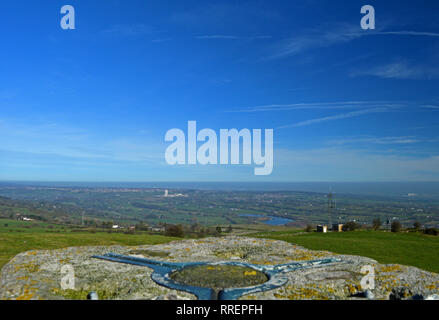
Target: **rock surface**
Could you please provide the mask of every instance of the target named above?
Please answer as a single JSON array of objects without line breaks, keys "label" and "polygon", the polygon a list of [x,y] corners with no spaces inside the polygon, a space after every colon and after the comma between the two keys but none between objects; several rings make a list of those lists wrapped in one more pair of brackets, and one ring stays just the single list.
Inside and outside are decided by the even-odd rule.
[{"label": "rock surface", "polygon": [[[372,259],[358,256],[338,255],[324,251],[314,251],[281,241],[231,236],[231,237],[176,241],[166,244],[129,247],[123,246],[77,247],[56,250],[30,251],[19,254],[3,267],[0,279],[0,299],[85,299],[91,291],[95,291],[101,299],[161,299],[165,300],[188,299],[197,299],[194,295],[180,291],[171,290],[155,283],[150,277],[151,269],[143,267],[112,262],[91,258],[94,255],[100,255],[110,252],[172,262],[186,262],[203,261],[208,262],[231,261],[239,261],[257,264],[273,265],[291,262],[334,257],[342,259],[343,263],[311,269],[300,270],[287,273],[289,280],[283,287],[268,291],[244,296],[240,299],[364,299],[373,297],[375,299],[410,299],[414,296],[433,296],[439,294],[439,275],[413,267],[398,265],[381,265]],[[61,281],[67,274],[60,271],[64,265],[72,265],[75,277],[75,289],[61,290]],[[375,275],[374,280],[375,288],[364,294],[368,288],[361,288],[361,281],[365,275],[361,270],[366,265],[373,266]]]}]

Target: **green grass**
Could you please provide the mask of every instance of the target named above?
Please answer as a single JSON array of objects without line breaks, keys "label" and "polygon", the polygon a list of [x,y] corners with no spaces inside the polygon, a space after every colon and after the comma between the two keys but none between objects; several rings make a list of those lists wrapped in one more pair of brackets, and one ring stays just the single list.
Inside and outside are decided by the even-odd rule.
[{"label": "green grass", "polygon": [[[54,249],[76,246],[120,245],[126,245],[130,246],[141,245],[149,245],[169,242],[175,240],[179,238],[168,237],[159,235],[152,235],[144,233],[131,235],[132,234],[99,232],[94,233],[80,232],[56,232],[40,227],[35,227],[30,229],[24,228],[22,222],[17,222],[11,223],[4,220],[0,220],[0,269],[12,258],[19,253],[24,251]],[[4,223],[10,224],[8,227],[4,227]]]},{"label": "green grass", "polygon": [[281,231],[282,232],[260,233],[252,236],[281,240],[297,244],[312,250],[327,250],[335,253],[365,256],[376,260],[380,263],[387,264],[398,264],[414,266],[429,271],[439,273],[439,237],[425,235],[418,233],[396,233],[377,231],[362,231],[335,233],[318,233],[314,232],[303,234],[297,234],[297,232]]}]

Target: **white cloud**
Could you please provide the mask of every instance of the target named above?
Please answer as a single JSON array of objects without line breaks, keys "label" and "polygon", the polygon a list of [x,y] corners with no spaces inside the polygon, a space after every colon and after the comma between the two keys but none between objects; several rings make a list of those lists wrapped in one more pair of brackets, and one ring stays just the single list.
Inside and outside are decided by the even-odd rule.
[{"label": "white cloud", "polygon": [[418,36],[437,37],[439,37],[439,33],[429,32],[408,31],[407,31],[387,31],[383,32],[378,32],[374,34],[381,35],[401,35]]},{"label": "white cloud", "polygon": [[371,109],[368,109],[356,111],[329,116],[318,118],[308,120],[288,125],[281,126],[276,129],[279,129],[301,127],[319,123],[332,121],[346,119],[356,117],[363,115],[374,113],[389,112],[394,109],[384,108],[375,108]]},{"label": "white cloud", "polygon": [[293,150],[281,149],[276,151],[275,156],[274,174],[273,178],[288,181],[437,181],[439,177],[439,156],[435,155],[430,155],[422,157],[411,157],[398,154],[383,154],[356,150],[339,147],[327,148],[307,150]]},{"label": "white cloud", "polygon": [[328,144],[333,145],[359,144],[361,143],[382,145],[397,144],[401,145],[418,143],[420,140],[413,136],[399,136],[397,137],[358,137],[346,138],[334,139],[328,142]]},{"label": "white cloud", "polygon": [[225,111],[228,112],[235,113],[276,111],[299,110],[317,110],[346,109],[356,109],[367,108],[384,107],[393,108],[402,107],[406,105],[405,103],[392,101],[341,101],[339,102],[329,102],[307,103],[279,104],[263,105],[249,108],[245,109],[231,110]]},{"label": "white cloud", "polygon": [[357,24],[346,24],[331,28],[321,28],[312,30],[303,35],[297,37],[293,37],[282,41],[274,46],[272,54],[267,59],[275,59],[298,54],[309,50],[327,47],[338,44],[349,42],[367,36],[387,36],[385,35],[404,36],[439,37],[439,33],[418,31],[380,31],[362,30]]},{"label": "white cloud", "polygon": [[122,137],[115,139],[106,139],[85,129],[53,123],[29,123],[17,122],[3,119],[0,123],[0,150],[4,152],[26,154],[31,154],[35,156],[52,156],[85,160],[97,160],[143,162],[148,161],[152,163],[158,160],[164,160],[165,142],[161,139],[156,141],[148,137],[143,138],[133,137]]},{"label": "white cloud", "polygon": [[421,107],[428,109],[439,110],[439,106],[437,105],[425,105]]},{"label": "white cloud", "polygon": [[384,65],[383,65],[366,70],[353,71],[350,75],[353,77],[362,76],[373,76],[388,79],[414,79],[412,80],[421,79],[439,79],[439,68],[429,65],[411,65],[406,62],[396,62]]},{"label": "white cloud", "polygon": [[267,59],[275,59],[297,54],[312,49],[326,47],[336,44],[350,41],[363,36],[363,33],[358,31],[359,27],[352,25],[345,25],[332,30],[315,30],[305,35],[284,40],[277,44],[274,48],[274,53]]}]

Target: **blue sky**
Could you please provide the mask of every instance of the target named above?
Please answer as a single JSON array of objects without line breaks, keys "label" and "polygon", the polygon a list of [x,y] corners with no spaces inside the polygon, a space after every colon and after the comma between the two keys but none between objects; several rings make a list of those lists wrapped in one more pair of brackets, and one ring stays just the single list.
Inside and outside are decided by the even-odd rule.
[{"label": "blue sky", "polygon": [[[87,181],[431,181],[439,181],[439,3],[435,1],[170,1],[89,1],[34,1],[30,2],[2,1],[0,5],[1,48],[0,59],[0,180]],[[163,158],[168,144],[164,140],[165,131],[174,128],[186,129],[188,120],[196,120],[199,128],[250,128],[274,128],[274,170],[270,176],[253,176],[253,166],[168,166]],[[76,30],[62,30],[60,8],[66,4],[74,5],[76,12]],[[374,5],[376,12],[376,30],[362,30],[360,8],[366,4]]]}]

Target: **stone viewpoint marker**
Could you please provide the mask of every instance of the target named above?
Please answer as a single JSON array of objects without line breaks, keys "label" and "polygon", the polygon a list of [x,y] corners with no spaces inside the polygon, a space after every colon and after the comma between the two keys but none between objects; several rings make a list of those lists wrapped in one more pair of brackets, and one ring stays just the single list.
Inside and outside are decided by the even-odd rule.
[{"label": "stone viewpoint marker", "polygon": [[[198,299],[195,294],[160,285],[150,278],[154,271],[150,267],[93,258],[109,253],[143,259],[152,260],[166,266],[193,266],[169,274],[170,279],[184,285],[213,289],[214,295],[210,298],[218,298],[219,293],[233,285],[240,288],[239,295],[229,295],[228,298],[251,299],[365,299],[365,297],[377,299],[415,299],[436,297],[439,292],[439,275],[413,267],[398,265],[381,265],[372,259],[358,256],[340,255],[324,251],[314,251],[281,241],[230,236],[231,237],[176,241],[166,244],[137,246],[133,247],[125,246],[76,247],[55,250],[30,251],[19,254],[3,267],[0,279],[0,299],[86,299],[91,290],[97,292],[100,299]],[[277,265],[289,264],[290,268],[281,274],[285,281],[278,286],[267,288],[263,291],[241,289],[243,288],[265,286],[273,276],[266,271]],[[61,283],[65,274],[61,273],[62,266],[71,266],[75,277],[74,289],[61,289]],[[374,271],[374,289],[366,291],[360,284],[365,276],[363,266],[371,266]],[[290,267],[305,265],[311,260],[326,261],[310,267],[300,268]],[[195,262],[209,262],[206,264],[192,264]]]}]

